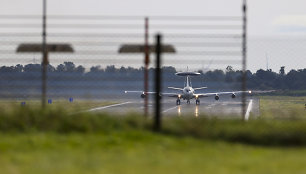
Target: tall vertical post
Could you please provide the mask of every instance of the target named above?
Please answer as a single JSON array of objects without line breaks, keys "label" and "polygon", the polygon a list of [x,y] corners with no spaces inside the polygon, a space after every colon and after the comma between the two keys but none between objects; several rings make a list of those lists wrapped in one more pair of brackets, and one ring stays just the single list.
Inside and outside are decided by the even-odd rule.
[{"label": "tall vertical post", "polygon": [[[247,54],[247,4],[246,0],[243,0],[243,9],[242,7],[243,15],[243,23],[242,46],[242,91],[247,91],[246,90],[247,76],[246,72]],[[242,119],[245,120],[246,106],[246,93],[244,92],[242,94]]]},{"label": "tall vertical post", "polygon": [[147,116],[148,114],[148,106],[149,96],[147,95],[148,89],[148,82],[149,84],[148,75],[149,57],[149,47],[148,43],[149,39],[149,24],[148,17],[146,17],[145,20],[145,37],[144,35],[145,41],[145,45],[144,43],[145,49],[145,53],[144,51],[145,56],[144,65],[145,63],[144,72],[144,91],[145,95],[144,100],[144,115]]},{"label": "tall vertical post", "polygon": [[47,74],[48,56],[46,44],[46,20],[47,4],[46,0],[43,0],[43,13],[42,30],[42,56],[43,54],[42,63],[42,98],[41,96],[42,107],[45,107],[46,103],[46,96],[47,88],[46,84]]},{"label": "tall vertical post", "polygon": [[155,97],[155,114],[154,125],[154,129],[155,131],[159,131],[161,127],[161,107],[160,103],[161,95],[160,97],[161,91],[161,67],[160,69],[161,63],[161,36],[159,33],[156,37],[156,44],[155,48],[156,54],[155,80],[155,92],[156,90]]}]

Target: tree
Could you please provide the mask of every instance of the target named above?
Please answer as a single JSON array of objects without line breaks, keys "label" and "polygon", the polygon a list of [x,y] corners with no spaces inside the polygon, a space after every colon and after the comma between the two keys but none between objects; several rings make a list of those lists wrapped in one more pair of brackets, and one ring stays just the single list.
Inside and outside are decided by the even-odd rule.
[{"label": "tree", "polygon": [[65,65],[61,64],[57,66],[56,71],[59,72],[64,72],[65,70]]},{"label": "tree", "polygon": [[15,67],[15,71],[18,72],[22,72],[23,70],[23,65],[17,64]]},{"label": "tree", "polygon": [[226,68],[226,72],[233,72],[234,70],[232,66],[227,66]]},{"label": "tree", "polygon": [[170,66],[166,66],[162,67],[162,72],[165,73],[176,73],[176,69],[174,67]]},{"label": "tree", "polygon": [[104,70],[101,70],[101,66],[99,65],[97,66],[93,66],[90,68],[90,72],[94,73],[95,72],[100,72]]},{"label": "tree", "polygon": [[26,72],[41,72],[41,65],[39,64],[29,64],[25,65],[23,69],[25,73]]},{"label": "tree", "polygon": [[225,81],[229,83],[233,82],[234,81],[234,77],[235,73],[232,66],[227,66],[226,69]]},{"label": "tree", "polygon": [[48,72],[54,72],[56,70],[52,65],[48,64],[47,69]]},{"label": "tree", "polygon": [[218,80],[223,81],[225,79],[224,72],[221,70],[216,70],[212,71],[209,71],[205,73],[206,78],[209,80],[216,81],[220,81]]},{"label": "tree", "polygon": [[284,76],[285,74],[285,66],[283,66],[280,68],[280,72],[279,72],[281,76]]},{"label": "tree", "polygon": [[105,70],[105,72],[111,73],[115,73],[117,71],[114,65],[109,65],[111,66],[107,66]]},{"label": "tree", "polygon": [[127,73],[127,69],[125,67],[121,66],[121,69],[120,67],[119,72],[124,74]]},{"label": "tree", "polygon": [[5,66],[3,66],[0,68],[0,72],[14,72],[14,67],[13,66],[9,67]]},{"label": "tree", "polygon": [[67,72],[74,72],[75,70],[75,66],[73,62],[64,62],[65,70]]},{"label": "tree", "polygon": [[261,69],[257,71],[255,75],[260,79],[264,81],[271,81],[275,79],[276,79],[277,74],[274,72],[268,70],[266,71]]},{"label": "tree", "polygon": [[79,73],[84,73],[85,72],[85,68],[82,66],[80,65],[74,70]]}]

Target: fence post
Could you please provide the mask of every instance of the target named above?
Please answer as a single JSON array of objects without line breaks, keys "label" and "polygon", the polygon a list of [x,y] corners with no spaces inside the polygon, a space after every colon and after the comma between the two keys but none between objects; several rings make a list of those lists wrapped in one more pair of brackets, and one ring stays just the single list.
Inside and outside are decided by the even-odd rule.
[{"label": "fence post", "polygon": [[160,97],[161,91],[161,67],[160,69],[161,61],[161,40],[162,37],[159,33],[156,37],[156,44],[155,49],[156,55],[155,80],[155,113],[154,126],[154,130],[156,131],[160,131],[161,125],[161,107],[160,103],[161,95]]},{"label": "fence post", "polygon": [[[242,91],[247,91],[246,90],[246,86],[247,76],[246,71],[247,47],[247,4],[246,0],[243,0],[243,9],[242,7],[243,15],[243,23],[242,46]],[[245,120],[246,106],[246,95],[248,95],[244,92],[242,94],[242,119]]]},{"label": "fence post", "polygon": [[41,100],[43,109],[46,105],[46,100],[47,86],[46,82],[47,78],[47,74],[48,56],[46,42],[46,18],[47,4],[46,0],[43,0],[43,14],[42,35],[42,53],[43,57],[42,64],[42,96]]},{"label": "fence post", "polygon": [[145,20],[145,50],[145,56],[144,65],[145,63],[144,72],[144,91],[145,95],[144,100],[144,115],[147,116],[148,114],[148,106],[149,96],[147,95],[148,89],[148,82],[149,84],[148,75],[149,58],[149,48],[148,41],[149,37],[148,33],[149,27],[148,21],[148,17],[146,17]]}]

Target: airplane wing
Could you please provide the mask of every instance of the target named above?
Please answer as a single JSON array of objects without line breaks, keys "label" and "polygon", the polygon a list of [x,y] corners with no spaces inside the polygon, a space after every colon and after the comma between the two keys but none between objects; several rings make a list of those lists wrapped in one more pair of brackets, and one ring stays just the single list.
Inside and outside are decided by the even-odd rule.
[{"label": "airplane wing", "polygon": [[195,97],[198,98],[213,96],[227,95],[228,94],[232,95],[233,97],[233,99],[236,95],[237,94],[245,93],[250,94],[253,92],[251,91],[233,91],[231,92],[220,92],[208,93],[204,93],[194,94]]},{"label": "airplane wing", "polygon": [[276,90],[268,90],[262,91],[256,90],[254,91],[253,89],[252,94],[258,94],[269,93],[276,92]]},{"label": "airplane wing", "polygon": [[[125,91],[125,93],[136,93],[141,95],[141,97],[144,97],[144,95],[152,95],[157,93],[155,92],[146,92],[146,93],[143,91]],[[180,95],[182,94],[174,93],[161,93],[161,96],[173,97],[177,97],[176,98]]]},{"label": "airplane wing", "polygon": [[[144,91],[125,91],[125,93],[135,93],[144,94]],[[147,94],[155,94],[155,92],[147,92]]]}]

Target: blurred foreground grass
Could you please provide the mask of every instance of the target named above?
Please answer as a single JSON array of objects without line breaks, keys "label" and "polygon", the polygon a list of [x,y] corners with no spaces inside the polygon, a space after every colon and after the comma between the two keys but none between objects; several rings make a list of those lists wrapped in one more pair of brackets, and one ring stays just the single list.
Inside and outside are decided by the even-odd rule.
[{"label": "blurred foreground grass", "polygon": [[96,174],[100,173],[115,174],[122,173],[126,174],[185,173],[206,173],[223,174],[228,173],[243,174],[247,173],[252,174],[264,173],[275,174],[285,174],[290,173],[301,174],[305,172],[306,168],[306,148],[264,147],[208,140],[203,140],[187,137],[179,137],[153,133],[147,130],[131,131],[115,131],[108,133],[97,133],[89,134],[78,133],[60,134],[56,133],[0,134],[0,169],[1,173],[10,174],[20,173],[25,174],[51,174],[55,173],[60,174]]}]

